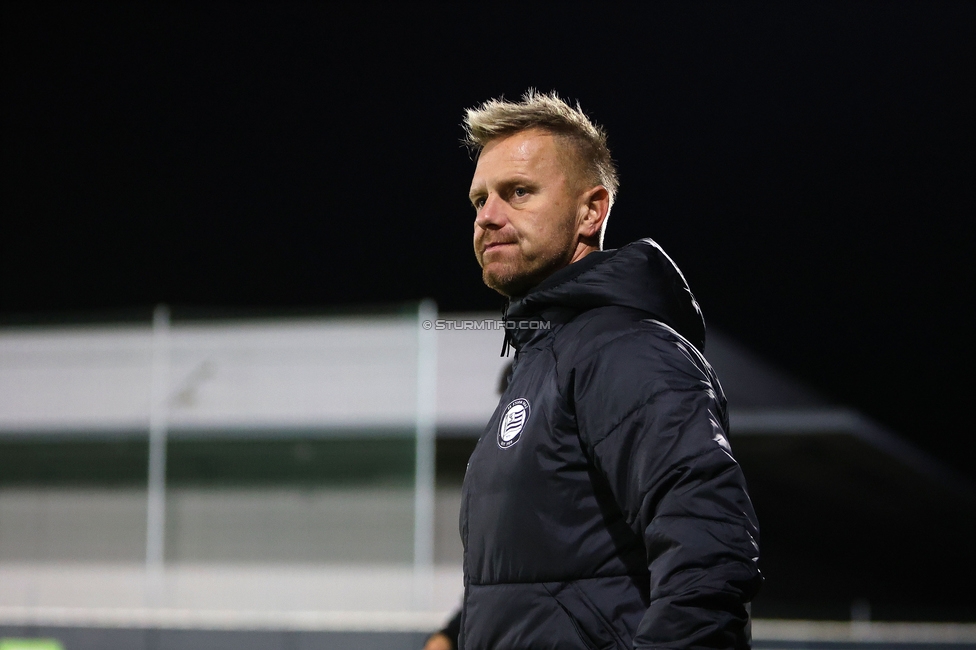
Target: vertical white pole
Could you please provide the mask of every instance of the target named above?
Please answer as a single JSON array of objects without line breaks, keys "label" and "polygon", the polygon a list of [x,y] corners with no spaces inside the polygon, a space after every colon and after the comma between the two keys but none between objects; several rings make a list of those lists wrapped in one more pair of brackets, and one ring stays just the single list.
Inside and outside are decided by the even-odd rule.
[{"label": "vertical white pole", "polygon": [[416,602],[419,609],[431,609],[433,602],[435,453],[437,354],[437,337],[434,325],[437,318],[437,308],[434,300],[426,299],[420,303],[418,311],[418,341],[416,427],[414,529],[414,562]]},{"label": "vertical white pole", "polygon": [[149,427],[147,522],[146,547],[146,563],[149,601],[157,601],[161,594],[164,560],[166,488],[166,454],[168,407],[168,381],[170,356],[169,341],[170,319],[169,309],[163,304],[154,309],[152,335],[152,354]]}]

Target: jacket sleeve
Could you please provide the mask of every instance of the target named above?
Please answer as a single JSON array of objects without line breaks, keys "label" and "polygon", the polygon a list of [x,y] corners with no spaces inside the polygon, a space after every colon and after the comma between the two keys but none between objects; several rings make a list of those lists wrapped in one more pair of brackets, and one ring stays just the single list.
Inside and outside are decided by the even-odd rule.
[{"label": "jacket sleeve", "polygon": [[741,648],[749,646],[747,605],[762,581],[758,568],[758,526],[741,471],[730,450],[724,397],[710,367],[690,344],[666,329],[644,322],[639,330],[615,338],[575,366],[572,391],[581,441],[597,468],[606,479],[626,521],[645,544],[650,575],[650,603],[635,636],[634,648]]}]

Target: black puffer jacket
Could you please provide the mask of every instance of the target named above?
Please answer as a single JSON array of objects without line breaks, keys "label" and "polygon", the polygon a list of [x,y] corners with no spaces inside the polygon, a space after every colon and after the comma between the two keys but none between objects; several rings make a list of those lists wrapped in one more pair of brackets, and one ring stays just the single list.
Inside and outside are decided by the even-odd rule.
[{"label": "black puffer jacket", "polygon": [[[659,247],[648,238],[614,251],[596,252],[558,272],[509,307],[507,317],[522,327],[510,331],[516,352],[513,378],[470,460],[464,483],[460,526],[464,547],[465,592],[460,640],[462,650],[658,648],[747,648],[746,607],[759,587],[757,522],[739,467],[730,453],[725,394],[703,356],[704,326],[698,307],[679,271]],[[550,329],[530,329],[531,321],[549,321]]]}]

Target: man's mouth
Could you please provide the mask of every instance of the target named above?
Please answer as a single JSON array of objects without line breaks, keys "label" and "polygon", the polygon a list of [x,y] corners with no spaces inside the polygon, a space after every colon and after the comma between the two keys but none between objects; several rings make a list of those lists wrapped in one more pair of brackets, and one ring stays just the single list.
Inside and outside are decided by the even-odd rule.
[{"label": "man's mouth", "polygon": [[492,250],[500,248],[504,246],[514,245],[515,242],[489,242],[484,247],[484,252],[486,253]]}]

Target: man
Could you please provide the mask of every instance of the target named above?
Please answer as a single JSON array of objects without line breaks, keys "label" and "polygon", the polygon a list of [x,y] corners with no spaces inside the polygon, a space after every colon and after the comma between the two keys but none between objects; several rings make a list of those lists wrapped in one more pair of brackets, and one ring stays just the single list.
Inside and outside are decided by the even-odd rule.
[{"label": "man", "polygon": [[757,523],[739,467],[730,453],[725,395],[703,355],[705,323],[681,272],[652,240],[641,240],[614,251],[602,251],[603,232],[619,184],[603,132],[582,113],[555,96],[528,92],[519,103],[494,99],[466,113],[468,144],[479,155],[469,195],[475,210],[474,249],[486,284],[508,298],[506,342],[516,349],[512,379],[470,461],[463,486],[460,528],[464,544],[464,596],[458,645],[463,649],[748,648],[747,605],[759,587]]}]

